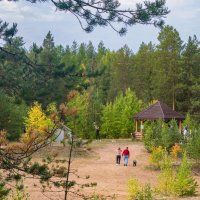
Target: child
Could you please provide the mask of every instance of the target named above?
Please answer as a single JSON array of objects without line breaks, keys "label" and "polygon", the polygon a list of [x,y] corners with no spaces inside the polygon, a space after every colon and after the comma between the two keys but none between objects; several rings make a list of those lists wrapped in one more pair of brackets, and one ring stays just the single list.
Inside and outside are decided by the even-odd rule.
[{"label": "child", "polygon": [[116,152],[116,165],[120,165],[121,157],[122,150],[119,148],[121,147],[119,147]]}]

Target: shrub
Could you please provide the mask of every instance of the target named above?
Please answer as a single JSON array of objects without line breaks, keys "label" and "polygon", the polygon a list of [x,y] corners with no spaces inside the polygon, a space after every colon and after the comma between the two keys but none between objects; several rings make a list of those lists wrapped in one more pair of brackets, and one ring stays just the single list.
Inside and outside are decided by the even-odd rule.
[{"label": "shrub", "polygon": [[195,130],[193,129],[197,128],[197,123],[194,123],[196,122],[192,119],[190,114],[188,112],[185,119],[183,122],[182,126],[185,127],[187,126],[188,128],[189,133],[190,131],[191,130]]},{"label": "shrub", "polygon": [[140,191],[138,191],[136,199],[139,200],[154,200],[155,199],[152,194],[152,190],[149,184],[146,184],[145,187],[144,185]]},{"label": "shrub", "polygon": [[162,194],[166,195],[185,196],[192,196],[196,194],[197,184],[197,183],[192,176],[192,173],[190,165],[188,162],[187,157],[185,152],[180,166],[177,170],[173,170],[172,165],[171,159],[166,153],[163,158],[163,162],[161,166],[161,173],[159,178],[159,182],[158,191]]},{"label": "shrub", "polygon": [[147,184],[143,186],[142,185],[142,184],[137,181],[139,180],[133,179],[129,179],[128,184],[129,198],[127,199],[132,200],[154,200],[155,198],[153,197],[152,190],[149,184]]},{"label": "shrub", "polygon": [[145,148],[149,151],[151,151],[153,146],[155,146],[153,134],[153,127],[152,129],[153,123],[146,122],[145,124],[145,128],[144,141]]},{"label": "shrub", "polygon": [[174,188],[175,174],[173,170],[171,158],[168,155],[166,151],[165,152],[163,155],[163,158],[161,166],[161,173],[159,177],[159,183],[158,190],[161,194],[168,195],[174,194]]},{"label": "shrub", "polygon": [[0,197],[4,198],[5,200],[10,191],[10,189],[7,189],[4,182],[1,182],[0,185]]},{"label": "shrub", "polygon": [[189,165],[187,157],[186,155],[186,151],[183,155],[183,158],[180,166],[176,175],[175,186],[175,194],[179,196],[192,196],[196,194],[196,190],[198,186],[196,181],[195,180],[192,176],[192,172],[190,164]]},{"label": "shrub", "polygon": [[177,122],[174,120],[172,120],[168,123],[163,122],[165,121],[159,120],[154,122],[148,123],[146,123],[145,127],[146,127],[144,136],[144,140],[145,148],[149,151],[154,147],[162,146],[162,147],[167,149],[168,151],[175,143],[179,143],[181,136],[178,129]]},{"label": "shrub", "polygon": [[181,156],[181,154],[182,150],[180,145],[179,144],[175,144],[171,149],[170,154],[174,159],[176,159]]},{"label": "shrub", "polygon": [[141,184],[137,181],[139,180],[133,179],[129,179],[128,182],[128,186],[129,196],[129,200],[131,200],[137,197],[138,192],[141,190]]},{"label": "shrub", "polygon": [[84,200],[106,200],[107,198],[101,195],[97,195],[95,194],[90,197],[85,197]]},{"label": "shrub", "polygon": [[200,126],[197,130],[193,131],[192,136],[192,138],[191,138],[186,146],[187,151],[190,157],[196,160],[197,161],[199,161],[200,159]]},{"label": "shrub", "polygon": [[22,190],[18,188],[20,187],[16,187],[16,191],[14,193],[12,190],[12,193],[10,197],[13,199],[11,200],[29,200],[29,195]]},{"label": "shrub", "polygon": [[158,147],[154,147],[152,148],[152,152],[149,158],[149,159],[151,166],[152,166],[156,169],[160,169],[162,160],[163,158],[164,149],[160,146]]},{"label": "shrub", "polygon": [[169,151],[169,147],[170,149],[175,143],[179,143],[182,138],[180,137],[182,137],[179,131],[178,126],[176,120],[174,120],[174,119],[170,121],[169,124],[168,132],[170,139],[168,145],[168,147],[166,147]]}]

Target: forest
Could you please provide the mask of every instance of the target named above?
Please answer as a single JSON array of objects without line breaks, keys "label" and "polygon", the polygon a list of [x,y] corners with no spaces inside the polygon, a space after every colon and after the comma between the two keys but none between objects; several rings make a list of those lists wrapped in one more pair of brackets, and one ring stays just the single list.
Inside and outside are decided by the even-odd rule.
[{"label": "forest", "polygon": [[[25,124],[24,120],[31,107],[37,102],[45,112],[48,112],[48,108],[53,104],[57,106],[63,103],[68,107],[76,107],[78,112],[75,117],[71,118],[70,116],[64,119],[65,123],[81,138],[94,138],[96,133],[92,122],[96,122],[100,128],[101,137],[106,138],[124,138],[129,137],[134,128],[133,115],[149,105],[156,100],[166,103],[170,107],[184,115],[189,114],[196,122],[200,121],[199,115],[200,109],[200,50],[199,41],[196,36],[188,36],[187,42],[183,42],[177,30],[171,26],[165,26],[160,31],[157,37],[157,44],[149,43],[148,44],[142,43],[138,51],[134,53],[128,44],[115,51],[106,48],[101,41],[96,48],[91,42],[78,44],[75,40],[71,46],[56,45],[53,36],[50,31],[46,35],[41,46],[34,42],[27,50],[24,46],[24,42],[22,37],[13,37],[11,46],[9,41],[4,43],[4,49],[11,52],[14,59],[9,59],[2,50],[0,54],[0,130],[7,130],[9,140],[17,140],[25,130]],[[66,96],[73,92],[75,96],[72,101],[68,102]]]},{"label": "forest", "polygon": [[[200,43],[196,35],[187,35],[188,39],[183,41],[175,27],[165,24],[165,18],[170,12],[164,0],[145,1],[141,3],[136,3],[134,8],[119,7],[126,2],[115,0],[68,0],[64,1],[56,0],[27,0],[19,5],[19,1],[11,0],[3,4],[6,12],[10,5],[18,5],[17,10],[22,5],[27,5],[26,10],[30,11],[30,8],[43,4],[47,6],[44,10],[53,7],[56,11],[72,14],[78,21],[81,29],[88,34],[98,27],[109,27],[120,36],[125,35],[129,28],[135,25],[152,25],[156,28],[160,28],[157,37],[157,42],[141,43],[138,51],[134,52],[129,44],[123,46],[117,50],[107,48],[101,40],[97,46],[91,42],[78,44],[75,40],[71,45],[56,44],[54,36],[49,30],[40,45],[35,41],[28,48],[23,38],[18,35],[17,23],[9,24],[6,17],[2,15],[0,21],[0,200],[56,199],[112,200],[152,200],[178,198],[188,198],[192,200],[198,198],[200,193],[200,133]],[[141,137],[139,141],[133,137],[136,129],[133,116],[158,101],[164,103],[184,116],[180,122],[170,118],[141,122]]]}]

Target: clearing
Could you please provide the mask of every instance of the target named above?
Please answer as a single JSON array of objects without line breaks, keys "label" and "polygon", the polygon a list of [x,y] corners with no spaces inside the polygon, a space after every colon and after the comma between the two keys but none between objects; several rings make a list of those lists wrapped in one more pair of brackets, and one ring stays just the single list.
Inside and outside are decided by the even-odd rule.
[{"label": "clearing", "polygon": [[[95,141],[88,145],[83,152],[79,150],[75,152],[72,164],[72,170],[75,170],[78,175],[81,177],[91,176],[88,180],[78,179],[77,182],[82,182],[86,183],[91,182],[97,182],[97,187],[84,189],[85,194],[93,194],[93,193],[105,195],[115,195],[117,200],[127,200],[128,192],[127,187],[127,183],[128,179],[132,177],[138,180],[143,183],[149,183],[153,186],[156,186],[158,178],[159,172],[148,169],[148,161],[149,155],[144,148],[143,143],[136,143],[129,140],[104,140],[100,141]],[[52,192],[46,193],[45,192],[46,196],[40,192],[40,184],[35,180],[31,179],[27,179],[25,182],[26,190],[30,195],[30,200],[42,200],[55,199],[53,200],[63,199],[63,192]],[[128,145],[131,154],[128,167],[123,166],[123,159],[120,166],[115,165],[115,153],[117,148],[120,147],[123,149]],[[58,157],[63,158],[68,154],[67,149],[69,148],[65,147],[65,148],[60,145],[53,146],[49,147],[36,155],[35,159],[41,159],[46,153],[58,154]],[[135,167],[132,166],[132,160],[135,159],[138,161],[138,165]],[[185,198],[183,199],[194,200],[200,199],[197,195],[196,197]],[[200,185],[200,176],[194,176],[198,183]],[[77,200],[81,198],[77,197],[73,197],[68,198],[70,199]],[[173,200],[176,198],[165,198]]]}]

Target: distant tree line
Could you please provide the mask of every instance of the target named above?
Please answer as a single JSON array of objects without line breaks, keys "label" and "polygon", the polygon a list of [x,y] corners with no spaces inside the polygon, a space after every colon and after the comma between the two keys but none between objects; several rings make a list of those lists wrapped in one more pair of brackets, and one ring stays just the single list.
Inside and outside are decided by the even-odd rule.
[{"label": "distant tree line", "polygon": [[[3,49],[13,53],[12,59],[8,59],[9,55],[0,50],[0,90],[1,94],[0,103],[0,121],[1,129],[7,129],[12,139],[16,139],[23,130],[24,124],[23,120],[26,114],[28,107],[36,101],[40,103],[45,110],[52,101],[58,105],[62,102],[66,102],[66,97],[70,91],[75,90],[77,97],[68,106],[76,106],[79,111],[74,119],[65,119],[68,124],[77,131],[80,136],[88,138],[94,136],[94,130],[93,123],[95,120],[100,127],[103,137],[126,137],[131,130],[132,115],[148,105],[152,101],[157,99],[167,104],[183,114],[189,113],[193,119],[199,121],[200,105],[200,48],[198,39],[195,35],[189,37],[186,43],[182,41],[177,30],[170,26],[165,26],[160,32],[158,36],[158,44],[156,45],[151,42],[147,44],[141,43],[139,50],[135,53],[126,45],[116,51],[112,51],[105,47],[101,41],[96,49],[91,42],[78,44],[74,41],[72,46],[55,45],[53,36],[49,31],[40,47],[34,42],[27,51],[24,47],[24,42],[22,37],[12,37],[12,46],[10,40],[4,43]],[[128,96],[132,96],[134,100],[130,101]],[[21,52],[24,52],[24,56],[19,57]],[[123,121],[124,128],[120,128]]]}]

